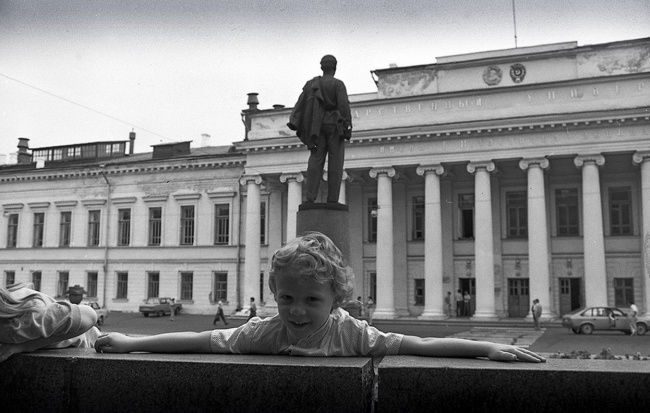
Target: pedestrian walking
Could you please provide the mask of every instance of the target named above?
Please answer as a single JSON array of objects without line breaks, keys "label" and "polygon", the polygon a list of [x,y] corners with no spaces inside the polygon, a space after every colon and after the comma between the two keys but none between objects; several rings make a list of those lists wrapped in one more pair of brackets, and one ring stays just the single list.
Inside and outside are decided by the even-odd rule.
[{"label": "pedestrian walking", "polygon": [[630,301],[629,304],[631,311],[631,312],[629,316],[630,326],[631,335],[633,336],[637,334],[637,325],[638,317],[637,319],[638,312],[638,308],[634,303],[633,301]]},{"label": "pedestrian walking", "polygon": [[223,305],[222,301],[220,299],[217,304],[218,308],[213,321],[213,325],[217,325],[215,324],[220,320],[224,321],[225,326],[229,324],[225,317],[222,305]]}]

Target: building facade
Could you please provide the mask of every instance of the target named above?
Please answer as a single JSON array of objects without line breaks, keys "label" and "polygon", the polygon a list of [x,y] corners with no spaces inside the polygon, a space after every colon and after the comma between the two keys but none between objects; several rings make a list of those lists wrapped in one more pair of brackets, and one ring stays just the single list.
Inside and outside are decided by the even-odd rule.
[{"label": "building facade", "polygon": [[[350,207],[350,253],[348,259],[357,277],[355,296],[372,297],[376,304],[375,318],[416,317],[427,319],[444,317],[443,300],[448,291],[468,291],[471,318],[529,317],[531,300],[539,298],[545,317],[554,317],[585,305],[614,305],[625,308],[632,300],[646,313],[650,301],[650,38],[579,47],[573,42],[438,58],[435,64],[374,70],[377,92],[351,96],[354,130],[346,154],[341,201]],[[0,255],[6,282],[40,280],[44,293],[60,293],[66,277],[69,284],[92,285],[97,276],[96,299],[111,310],[134,311],[146,296],[173,296],[182,302],[187,312],[209,313],[215,310],[215,300],[224,298],[232,312],[245,306],[249,297],[256,297],[268,315],[276,310],[266,282],[271,253],[296,234],[296,212],[301,202],[308,151],[285,125],[291,109],[280,107],[261,111],[254,95],[243,113],[247,126],[244,139],[224,148],[196,148],[184,153],[157,148],[172,155],[130,154],[101,161],[61,164],[46,160],[42,169],[34,162],[0,169],[0,187],[4,222],[0,227]],[[156,222],[160,222],[159,244],[150,242]],[[70,245],[61,245],[62,234],[70,231]],[[129,222],[129,237],[125,238],[124,222]]]}]

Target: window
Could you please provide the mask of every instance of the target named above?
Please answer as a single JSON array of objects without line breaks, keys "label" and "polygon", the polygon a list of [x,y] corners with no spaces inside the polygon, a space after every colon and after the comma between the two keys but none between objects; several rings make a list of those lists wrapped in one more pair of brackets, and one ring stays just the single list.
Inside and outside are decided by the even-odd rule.
[{"label": "window", "polygon": [[118,272],[117,275],[117,293],[116,298],[119,299],[125,299],[127,298],[128,290],[128,272]]},{"label": "window", "polygon": [[42,247],[44,240],[44,229],[45,213],[34,213],[33,230],[33,241],[32,246],[35,248]]},{"label": "window", "polygon": [[222,300],[223,301],[227,301],[227,278],[228,274],[225,272],[214,272],[213,298],[214,301]]},{"label": "window", "polygon": [[625,235],[632,235],[632,222],[631,199],[631,187],[619,187],[617,188],[609,188],[608,195],[609,193],[610,225],[610,233],[612,236]]},{"label": "window", "polygon": [[628,303],[634,301],[634,282],[633,278],[614,278],[614,286],[615,306],[620,307],[626,307]]},{"label": "window", "polygon": [[264,278],[264,272],[261,272],[260,275],[260,295],[259,299],[261,303],[262,302],[264,301],[264,285],[265,287]]},{"label": "window", "polygon": [[368,202],[367,217],[368,217],[367,224],[368,224],[367,231],[368,242],[377,242],[377,215],[378,209],[377,198],[368,198]]},{"label": "window", "polygon": [[459,211],[460,239],[474,239],[474,194],[459,194]]},{"label": "window", "polygon": [[5,271],[5,285],[8,286],[15,284],[15,271]]},{"label": "window", "polygon": [[69,211],[65,211],[60,213],[60,220],[59,243],[59,247],[69,247],[71,242],[71,228],[72,216],[71,218],[72,213]]},{"label": "window", "polygon": [[193,272],[181,272],[181,300],[193,300]]},{"label": "window", "polygon": [[527,193],[524,191],[518,191],[516,192],[506,192],[506,205],[508,238],[527,238]]},{"label": "window", "polygon": [[215,213],[214,244],[229,244],[230,213],[230,209],[229,204],[215,204]]},{"label": "window", "polygon": [[7,239],[7,248],[14,248],[17,246],[18,226],[18,222],[19,214],[10,214],[8,218]]},{"label": "window", "polygon": [[94,271],[91,271],[87,272],[87,280],[86,284],[87,296],[90,297],[96,297],[98,296],[97,291],[98,293],[98,273]]},{"label": "window", "polygon": [[159,297],[159,291],[160,277],[159,272],[148,272],[147,274],[148,278],[147,283],[147,298],[155,297]]},{"label": "window", "polygon": [[412,209],[412,220],[413,224],[412,233],[412,240],[423,240],[425,236],[425,200],[423,196],[417,196],[412,198],[413,202]]},{"label": "window", "polygon": [[266,229],[266,209],[267,203],[264,201],[262,201],[260,207],[260,226],[261,224],[260,232],[261,236],[260,239],[260,243],[263,245],[267,244]]},{"label": "window", "polygon": [[579,236],[579,220],[578,197],[577,188],[560,188],[555,190],[556,213],[557,225],[557,236]]},{"label": "window", "polygon": [[377,292],[377,276],[376,272],[370,272],[369,275],[369,295],[373,300],[375,304],[376,305],[378,301]]},{"label": "window", "polygon": [[181,236],[180,245],[194,245],[195,210],[194,206],[190,205],[188,206],[181,206]]},{"label": "window", "polygon": [[126,246],[130,245],[130,238],[131,216],[131,210],[127,208],[125,209],[118,209],[118,246]]},{"label": "window", "polygon": [[100,210],[93,210],[88,212],[88,246],[98,246],[100,239]]},{"label": "window", "polygon": [[162,224],[162,207],[153,207],[149,209],[149,220],[148,243],[149,246],[161,246]]},{"label": "window", "polygon": [[34,286],[34,290],[39,291],[41,290],[41,285],[42,275],[41,271],[33,271],[32,274],[32,282]]},{"label": "window", "polygon": [[416,306],[420,306],[424,305],[425,301],[425,280],[421,278],[416,278],[418,279],[414,279],[415,283],[414,294],[415,304]]},{"label": "window", "polygon": [[69,272],[65,271],[59,271],[58,274],[57,293],[57,297],[64,297],[68,289],[69,277]]}]

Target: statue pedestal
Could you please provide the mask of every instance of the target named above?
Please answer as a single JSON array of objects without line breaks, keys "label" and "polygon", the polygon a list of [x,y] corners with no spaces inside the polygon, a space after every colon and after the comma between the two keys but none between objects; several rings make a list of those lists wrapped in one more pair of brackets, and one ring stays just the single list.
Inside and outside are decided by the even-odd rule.
[{"label": "statue pedestal", "polygon": [[336,203],[304,203],[299,206],[297,214],[297,235],[301,236],[310,231],[317,231],[329,236],[343,254],[345,261],[349,263],[349,209],[347,205]]}]

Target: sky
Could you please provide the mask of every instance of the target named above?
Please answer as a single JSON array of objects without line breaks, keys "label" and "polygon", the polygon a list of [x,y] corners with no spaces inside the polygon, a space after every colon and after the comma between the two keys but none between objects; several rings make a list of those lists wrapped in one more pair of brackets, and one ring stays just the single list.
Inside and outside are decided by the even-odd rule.
[{"label": "sky", "polygon": [[395,64],[401,67],[434,63],[437,57],[468,53],[576,41],[579,46],[650,37],[650,0],[513,0],[300,0],[65,0],[45,2],[41,0],[0,0],[0,155],[15,152],[19,137],[27,137],[31,148],[111,140],[128,140],[129,131],[136,132],[135,152],[150,152],[152,145],[192,140],[192,146],[232,144],[245,138],[240,112],[247,107],[247,93],[258,92],[259,109],[271,109],[275,103],[293,107],[306,80],[320,74],[320,57],[331,53],[339,60],[336,76],[345,82],[349,95],[377,91],[370,71]]}]

